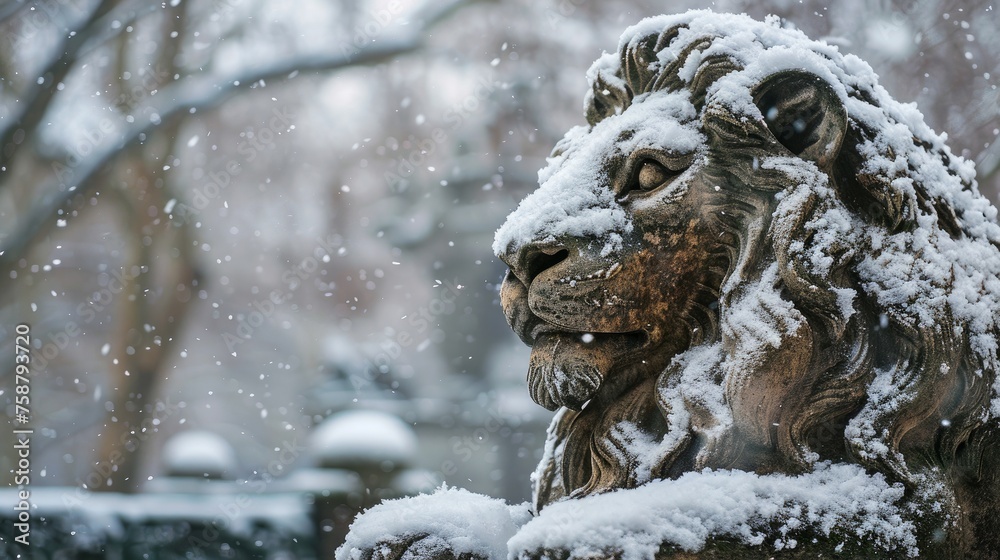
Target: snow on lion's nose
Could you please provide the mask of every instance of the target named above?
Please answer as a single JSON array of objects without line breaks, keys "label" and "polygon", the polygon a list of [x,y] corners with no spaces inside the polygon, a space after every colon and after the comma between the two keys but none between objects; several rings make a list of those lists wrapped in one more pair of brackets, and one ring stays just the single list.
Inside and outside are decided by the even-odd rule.
[{"label": "snow on lion's nose", "polygon": [[612,191],[601,181],[591,177],[580,178],[566,170],[543,183],[540,188],[524,199],[497,231],[493,247],[495,253],[521,282],[527,286],[541,273],[563,261],[576,251],[585,247],[595,248],[604,258],[621,247],[623,237],[632,227],[626,212],[616,203]]}]

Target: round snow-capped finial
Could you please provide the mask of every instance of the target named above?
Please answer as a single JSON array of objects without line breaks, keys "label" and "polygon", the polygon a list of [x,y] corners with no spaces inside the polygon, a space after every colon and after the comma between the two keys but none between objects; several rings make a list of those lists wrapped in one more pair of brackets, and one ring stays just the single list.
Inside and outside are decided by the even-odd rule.
[{"label": "round snow-capped finial", "polygon": [[232,446],[224,438],[212,432],[201,430],[191,430],[174,435],[165,445],[163,451],[163,460],[167,476],[192,477],[215,479],[232,478],[238,465],[238,461]]},{"label": "round snow-capped finial", "polygon": [[410,466],[414,462],[417,452],[417,438],[412,428],[396,416],[385,412],[366,410],[353,410],[338,413],[327,418],[315,429],[310,438],[312,452],[321,467],[332,468],[366,468],[377,467],[387,471]]}]

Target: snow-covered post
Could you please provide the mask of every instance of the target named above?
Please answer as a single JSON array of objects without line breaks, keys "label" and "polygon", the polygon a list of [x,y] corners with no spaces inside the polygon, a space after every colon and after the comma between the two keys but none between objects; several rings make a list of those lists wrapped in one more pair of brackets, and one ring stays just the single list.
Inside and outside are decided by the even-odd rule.
[{"label": "snow-covered post", "polygon": [[228,441],[216,433],[205,430],[189,430],[173,435],[163,447],[160,458],[163,468],[164,476],[155,478],[144,485],[143,490],[148,492],[161,493],[172,492],[189,494],[218,493],[232,492],[236,489],[233,483],[239,464],[236,453]]},{"label": "snow-covered post", "polygon": [[322,559],[332,559],[334,551],[344,540],[348,529],[356,514],[383,500],[413,494],[433,486],[434,477],[423,471],[413,468],[417,460],[418,442],[413,429],[397,417],[385,412],[365,410],[350,410],[333,415],[317,426],[310,438],[310,452],[317,468],[297,471],[294,476],[295,480],[304,482],[308,479],[317,481],[337,473],[341,476],[346,472],[353,473],[358,491],[350,493],[345,501],[344,494],[312,491],[314,498],[314,517]]}]

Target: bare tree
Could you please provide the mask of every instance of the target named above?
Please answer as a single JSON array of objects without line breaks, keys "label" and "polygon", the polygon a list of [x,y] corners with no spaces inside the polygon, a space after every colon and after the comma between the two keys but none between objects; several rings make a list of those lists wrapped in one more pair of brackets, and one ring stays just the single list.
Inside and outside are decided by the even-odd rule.
[{"label": "bare tree", "polygon": [[[0,10],[0,26],[25,37],[13,46],[18,53],[35,46],[27,35],[60,39],[52,57],[39,68],[20,68],[19,75],[38,75],[37,80],[16,80],[13,72],[3,77],[7,90],[2,92],[9,114],[0,123],[0,193],[24,201],[16,218],[6,223],[0,236],[0,268],[5,271],[0,282],[13,283],[37,240],[53,232],[56,222],[88,210],[84,203],[95,191],[111,191],[126,238],[125,267],[137,273],[121,275],[123,295],[115,305],[115,328],[109,350],[113,366],[108,383],[113,392],[97,451],[100,460],[110,462],[112,468],[103,487],[123,491],[137,489],[136,468],[141,454],[133,453],[139,433],[150,428],[142,422],[152,415],[166,357],[184,322],[192,295],[199,285],[199,273],[191,252],[191,220],[170,214],[171,201],[182,199],[166,173],[180,128],[187,116],[211,109],[265,81],[290,79],[306,73],[328,73],[347,68],[375,65],[422,49],[428,31],[472,1],[430,2],[415,16],[407,34],[352,48],[316,53],[292,52],[261,65],[252,65],[224,75],[179,67],[177,62],[181,46],[191,32],[192,2],[171,2],[169,6],[122,0],[102,0],[79,9],[71,5],[44,6],[46,16],[39,21],[35,5],[13,3]],[[82,68],[95,64],[103,69],[100,84],[116,101],[106,109],[122,115],[121,125],[101,128],[102,139],[83,153],[72,154],[44,144],[43,131],[68,96],[80,94],[67,86]],[[160,74],[141,98],[131,95],[123,78],[139,61]],[[141,33],[154,35],[157,48],[151,57],[137,49],[126,33]],[[18,66],[12,53],[3,60],[7,71]],[[40,25],[45,28],[24,33],[25,29]],[[113,64],[100,63],[109,57]]]}]

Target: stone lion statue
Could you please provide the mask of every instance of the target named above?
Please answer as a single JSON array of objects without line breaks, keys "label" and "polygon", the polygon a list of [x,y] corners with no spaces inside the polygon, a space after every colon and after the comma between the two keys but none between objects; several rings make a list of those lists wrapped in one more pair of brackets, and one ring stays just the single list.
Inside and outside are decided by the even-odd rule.
[{"label": "stone lion statue", "polygon": [[893,101],[867,63],[770,20],[697,11],[646,19],[625,31],[616,52],[603,55],[588,71],[587,124],[572,129],[556,146],[535,192],[526,198],[497,232],[493,250],[510,267],[500,293],[508,324],[531,349],[528,386],[535,402],[557,412],[534,478],[534,503],[516,506],[453,489],[375,507],[357,521],[338,558],[773,558],[996,558],[1000,552],[1000,403],[997,378],[998,312],[1000,305],[1000,234],[996,209],[978,192],[972,163],[954,155],[913,106]]}]

